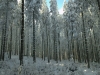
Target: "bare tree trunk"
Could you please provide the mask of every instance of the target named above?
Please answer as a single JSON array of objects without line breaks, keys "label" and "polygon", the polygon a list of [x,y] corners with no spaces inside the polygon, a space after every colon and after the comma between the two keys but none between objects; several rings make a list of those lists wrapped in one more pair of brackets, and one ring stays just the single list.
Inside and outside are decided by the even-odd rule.
[{"label": "bare tree trunk", "polygon": [[29,56],[29,31],[28,29],[28,34],[26,35],[28,35],[27,39],[28,37],[27,42],[27,46],[26,44],[27,48],[27,56]]},{"label": "bare tree trunk", "polygon": [[3,47],[4,37],[3,33],[4,35],[4,27],[2,27],[2,33],[1,44],[1,61],[3,57]]},{"label": "bare tree trunk", "polygon": [[43,41],[43,32],[42,35],[42,61],[44,56],[44,52]]},{"label": "bare tree trunk", "polygon": [[7,4],[6,7],[7,5],[6,10],[6,24],[5,24],[3,29],[3,33],[2,37],[3,35],[3,39],[2,50],[2,59],[4,62],[4,58],[5,54],[4,56],[6,49],[6,34],[7,26],[8,14],[8,0],[7,0]]},{"label": "bare tree trunk", "polygon": [[23,65],[23,56],[24,44],[24,0],[22,0],[22,20],[21,33],[21,44],[20,57],[20,65]]},{"label": "bare tree trunk", "polygon": [[78,60],[81,64],[81,56],[80,49],[79,46],[80,48],[80,43],[78,42],[78,38],[77,40],[77,52],[78,56]]},{"label": "bare tree trunk", "polygon": [[100,11],[100,0],[97,0],[98,5],[99,9],[99,13]]},{"label": "bare tree trunk", "polygon": [[48,40],[47,38],[48,42],[48,64],[50,61],[50,35],[48,35]]},{"label": "bare tree trunk", "polygon": [[16,34],[15,45],[15,54],[18,55],[18,45],[17,40],[18,42],[17,31],[17,25],[16,27]]},{"label": "bare tree trunk", "polygon": [[60,33],[58,33],[58,45],[59,49],[58,47],[59,51],[59,59],[61,62],[61,55],[60,44]]},{"label": "bare tree trunk", "polygon": [[55,27],[54,34],[54,57],[57,63],[58,63],[58,55],[57,52],[58,54],[57,49],[57,36],[56,29]]},{"label": "bare tree trunk", "polygon": [[33,12],[33,61],[36,62],[36,58],[35,51],[35,28],[34,15],[34,10]]},{"label": "bare tree trunk", "polygon": [[18,34],[19,40],[18,41],[19,47],[18,45],[19,53],[19,61],[20,59],[20,55],[21,57],[20,51],[21,53],[20,49],[21,51],[21,39],[20,41],[21,37],[20,39],[21,35],[21,32],[20,34],[21,30],[22,29],[18,28],[18,32],[19,36]]},{"label": "bare tree trunk", "polygon": [[82,16],[83,28],[83,32],[85,44],[85,48],[87,57],[88,68],[90,68],[90,64],[89,57],[88,49],[87,42],[86,33],[84,21],[84,15],[82,11]]},{"label": "bare tree trunk", "polygon": [[10,44],[9,55],[9,59],[11,59],[11,55],[12,47],[12,24],[10,27],[11,32],[10,35]]}]

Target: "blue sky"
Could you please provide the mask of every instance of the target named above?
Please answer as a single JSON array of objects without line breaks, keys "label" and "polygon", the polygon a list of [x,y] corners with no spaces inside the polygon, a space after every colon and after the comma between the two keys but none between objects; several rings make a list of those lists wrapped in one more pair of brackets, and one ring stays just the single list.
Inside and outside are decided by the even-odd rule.
[{"label": "blue sky", "polygon": [[[62,8],[64,0],[57,0],[58,10]],[[47,4],[49,8],[50,4],[50,2],[49,4],[50,0],[47,0]],[[65,0],[67,1],[69,0]]]}]

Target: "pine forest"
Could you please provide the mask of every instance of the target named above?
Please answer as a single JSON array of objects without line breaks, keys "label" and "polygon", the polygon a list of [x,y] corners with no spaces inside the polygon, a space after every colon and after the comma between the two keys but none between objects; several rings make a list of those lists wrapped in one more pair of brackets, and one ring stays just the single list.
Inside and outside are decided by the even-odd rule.
[{"label": "pine forest", "polygon": [[[100,75],[100,28],[100,0],[50,0],[49,2],[50,6],[48,8],[48,4],[47,1],[49,0],[0,0],[0,75]],[[63,5],[61,14],[59,11],[57,1],[63,1]]]}]

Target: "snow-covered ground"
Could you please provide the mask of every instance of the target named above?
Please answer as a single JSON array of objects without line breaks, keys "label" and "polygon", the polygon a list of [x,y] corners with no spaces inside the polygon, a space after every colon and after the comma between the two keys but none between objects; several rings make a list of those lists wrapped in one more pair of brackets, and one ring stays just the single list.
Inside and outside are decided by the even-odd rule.
[{"label": "snow-covered ground", "polygon": [[[85,63],[77,63],[73,64],[73,67],[72,64],[74,62],[70,61],[70,62],[66,60],[64,60],[60,62],[56,63],[56,61],[52,60],[51,60],[49,64],[46,59],[46,61],[44,61],[40,58],[38,58],[36,59],[36,63],[33,63],[33,58],[31,57],[26,57],[25,55],[24,60],[24,65],[22,66],[18,65],[20,64],[18,58],[18,56],[12,56],[12,59],[11,60],[7,59],[4,61],[0,61],[0,75],[100,75],[100,64],[92,63],[91,64],[91,69],[89,69],[87,68]],[[70,69],[70,68],[75,70],[73,73]]]}]

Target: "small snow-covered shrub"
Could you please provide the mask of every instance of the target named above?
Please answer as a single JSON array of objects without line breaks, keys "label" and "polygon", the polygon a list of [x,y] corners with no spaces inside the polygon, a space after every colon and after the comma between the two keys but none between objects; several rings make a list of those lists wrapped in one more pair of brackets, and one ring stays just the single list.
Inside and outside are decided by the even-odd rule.
[{"label": "small snow-covered shrub", "polygon": [[69,67],[69,71],[72,71],[73,72],[77,70],[77,67],[75,63],[71,63]]}]

